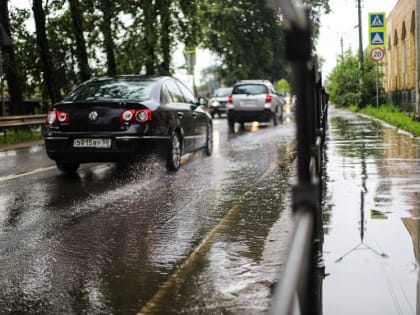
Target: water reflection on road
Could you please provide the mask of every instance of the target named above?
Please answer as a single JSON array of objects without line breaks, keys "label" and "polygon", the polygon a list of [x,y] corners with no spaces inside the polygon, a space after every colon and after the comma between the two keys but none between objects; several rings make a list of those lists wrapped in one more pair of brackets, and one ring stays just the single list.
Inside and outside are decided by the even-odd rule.
[{"label": "water reflection on road", "polygon": [[323,287],[323,303],[325,315],[336,314],[420,314],[419,266],[420,156],[419,142],[413,138],[394,129],[349,113],[333,109],[330,114],[329,137],[327,141],[327,194],[324,209],[324,228],[325,232],[324,253],[326,265],[326,276]]}]

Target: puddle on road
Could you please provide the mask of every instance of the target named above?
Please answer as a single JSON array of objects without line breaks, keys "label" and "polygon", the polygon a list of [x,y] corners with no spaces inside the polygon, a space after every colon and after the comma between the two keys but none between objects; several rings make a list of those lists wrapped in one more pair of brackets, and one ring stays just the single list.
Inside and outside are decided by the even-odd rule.
[{"label": "puddle on road", "polygon": [[326,277],[323,284],[323,306],[325,315],[342,314],[416,314],[420,299],[419,271],[420,195],[420,149],[418,141],[393,129],[382,127],[378,122],[370,121],[348,114],[340,114],[331,116],[327,143],[326,200],[324,210],[324,255],[326,266]]}]

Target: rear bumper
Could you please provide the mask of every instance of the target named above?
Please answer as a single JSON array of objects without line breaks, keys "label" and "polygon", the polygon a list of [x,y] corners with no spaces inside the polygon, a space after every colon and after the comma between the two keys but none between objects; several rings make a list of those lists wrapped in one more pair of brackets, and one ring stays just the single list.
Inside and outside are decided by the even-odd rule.
[{"label": "rear bumper", "polygon": [[227,107],[225,106],[216,106],[214,107],[210,106],[210,112],[213,113],[226,113],[227,111]]},{"label": "rear bumper", "polygon": [[130,159],[140,155],[156,153],[158,154],[162,154],[166,153],[169,147],[170,137],[151,137],[129,136],[124,136],[120,137],[115,137],[111,138],[112,142],[110,148],[73,148],[73,137],[45,137],[44,139],[47,155],[52,159],[58,161],[67,161],[84,163],[93,162],[115,162]]},{"label": "rear bumper", "polygon": [[273,115],[271,110],[248,111],[247,111],[246,111],[229,110],[227,116],[228,114],[228,120],[236,122],[255,122],[253,121],[262,122],[269,122],[272,116]]}]

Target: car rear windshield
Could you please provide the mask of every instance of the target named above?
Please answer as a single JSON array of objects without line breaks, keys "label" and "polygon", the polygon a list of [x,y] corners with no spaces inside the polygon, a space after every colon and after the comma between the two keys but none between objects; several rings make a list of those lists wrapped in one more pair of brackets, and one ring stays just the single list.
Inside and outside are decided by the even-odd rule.
[{"label": "car rear windshield", "polygon": [[243,85],[239,85],[235,86],[232,92],[232,94],[244,94],[253,95],[262,94],[266,94],[268,93],[268,89],[265,85],[259,84],[245,84]]},{"label": "car rear windshield", "polygon": [[214,94],[213,96],[216,97],[220,97],[229,96],[231,94],[232,90],[231,88],[224,88],[220,89],[217,89]]},{"label": "car rear windshield", "polygon": [[155,81],[151,79],[147,79],[145,80],[116,80],[94,81],[88,83],[80,86],[67,96],[64,100],[67,101],[84,101],[97,100],[120,99],[126,99],[139,101],[149,99],[152,86]]}]

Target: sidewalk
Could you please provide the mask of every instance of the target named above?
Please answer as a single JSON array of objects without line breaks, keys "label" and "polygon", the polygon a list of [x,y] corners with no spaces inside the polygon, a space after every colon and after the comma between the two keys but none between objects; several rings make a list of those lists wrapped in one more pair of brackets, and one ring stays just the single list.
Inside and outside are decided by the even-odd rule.
[{"label": "sidewalk", "polygon": [[366,314],[420,314],[420,290],[418,264],[419,260],[420,206],[420,144],[413,138],[394,129],[366,119],[346,111],[330,108],[329,115],[329,127],[327,139],[326,183],[327,187],[324,209],[324,221],[325,239],[323,244],[326,276],[323,283],[323,315]]}]

